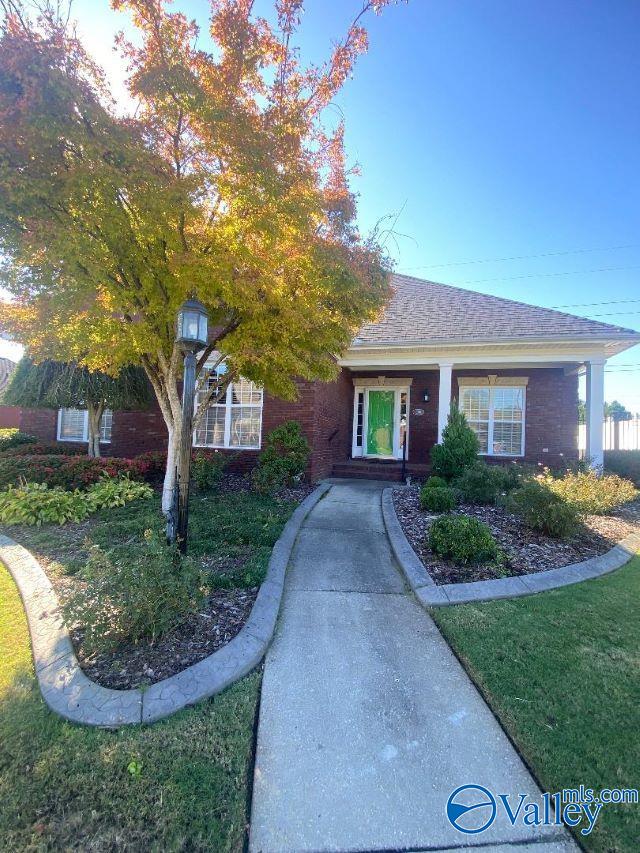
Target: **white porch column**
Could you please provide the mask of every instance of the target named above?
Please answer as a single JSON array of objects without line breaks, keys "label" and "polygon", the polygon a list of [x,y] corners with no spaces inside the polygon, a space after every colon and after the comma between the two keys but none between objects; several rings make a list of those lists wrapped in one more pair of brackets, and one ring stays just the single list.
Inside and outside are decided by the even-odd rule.
[{"label": "white porch column", "polygon": [[604,390],[604,371],[605,359],[595,359],[586,362],[586,455],[593,468],[602,468],[604,459],[603,454]]},{"label": "white porch column", "polygon": [[453,362],[439,362],[439,383],[438,406],[438,443],[442,443],[442,435],[447,422],[451,404],[452,371],[453,367]]}]

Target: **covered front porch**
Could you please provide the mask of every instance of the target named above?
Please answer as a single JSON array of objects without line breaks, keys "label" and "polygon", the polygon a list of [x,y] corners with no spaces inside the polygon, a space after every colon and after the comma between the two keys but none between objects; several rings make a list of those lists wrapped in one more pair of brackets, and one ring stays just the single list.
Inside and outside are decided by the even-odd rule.
[{"label": "covered front porch", "polygon": [[353,386],[351,444],[348,458],[336,462],[334,473],[340,476],[369,474],[397,480],[405,467],[408,474],[423,475],[428,472],[431,446],[441,441],[452,400],[457,402],[478,436],[482,455],[489,461],[517,461],[559,467],[578,459],[578,384],[581,373],[586,377],[588,457],[595,467],[603,464],[602,433],[604,398],[604,352],[585,351],[560,344],[553,349],[531,346],[457,349],[440,347],[437,353],[418,348],[396,348],[384,350],[351,350],[341,363]]}]

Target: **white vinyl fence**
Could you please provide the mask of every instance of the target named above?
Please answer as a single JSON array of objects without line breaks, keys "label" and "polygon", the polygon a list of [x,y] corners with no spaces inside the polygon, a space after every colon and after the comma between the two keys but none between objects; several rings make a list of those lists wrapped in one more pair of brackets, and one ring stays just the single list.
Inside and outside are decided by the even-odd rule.
[{"label": "white vinyl fence", "polygon": [[[640,415],[635,414],[630,420],[615,420],[608,418],[604,420],[603,434],[604,450],[640,450]],[[579,424],[579,449],[584,452],[586,448],[586,424]]]}]

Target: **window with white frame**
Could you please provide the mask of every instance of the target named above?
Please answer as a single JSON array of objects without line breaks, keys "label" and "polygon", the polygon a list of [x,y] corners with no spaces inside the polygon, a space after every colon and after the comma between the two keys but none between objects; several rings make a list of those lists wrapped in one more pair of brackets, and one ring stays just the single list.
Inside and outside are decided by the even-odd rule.
[{"label": "window with white frame", "polygon": [[[58,411],[58,420],[57,441],[88,442],[89,437],[88,422],[88,410],[71,408],[63,408]],[[103,413],[100,423],[100,443],[111,443],[113,412],[107,409]]]},{"label": "window with white frame", "polygon": [[[229,384],[222,398],[210,405],[194,435],[195,446],[218,448],[259,449],[261,444],[261,435],[263,396],[262,388],[249,380],[242,378]],[[222,388],[226,367],[223,363],[208,375],[208,389],[198,391],[195,408],[213,386]]]},{"label": "window with white frame", "polygon": [[487,455],[502,456],[524,456],[525,386],[480,385],[476,386],[465,385],[460,387],[460,400],[459,405],[469,424],[478,437],[480,445],[480,453]]}]

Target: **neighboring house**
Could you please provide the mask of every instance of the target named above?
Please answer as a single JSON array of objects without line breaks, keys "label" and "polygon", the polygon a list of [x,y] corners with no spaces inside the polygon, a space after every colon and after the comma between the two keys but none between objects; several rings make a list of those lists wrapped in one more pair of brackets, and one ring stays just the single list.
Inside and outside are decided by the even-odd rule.
[{"label": "neighboring house", "polygon": [[[242,469],[252,466],[266,433],[285,420],[299,420],[312,446],[310,474],[313,479],[328,475],[368,474],[393,478],[399,475],[404,451],[409,473],[425,473],[432,445],[440,439],[452,400],[456,400],[480,439],[481,451],[491,461],[520,460],[557,466],[578,458],[578,375],[586,371],[587,395],[588,456],[597,464],[602,462],[602,426],[604,402],[604,366],[608,358],[640,342],[640,333],[568,314],[401,275],[393,275],[394,293],[381,320],[364,325],[339,361],[341,372],[335,383],[299,381],[299,400],[290,403],[270,396],[246,379],[230,387],[225,400],[211,408],[193,443],[236,453],[235,464]],[[165,447],[166,431],[159,410],[142,413],[116,411],[103,429],[104,453],[127,456]],[[85,441],[83,414],[79,412],[24,411],[20,428],[45,440]]]},{"label": "neighboring house", "polygon": [[[0,428],[12,428],[19,427],[21,415],[21,410],[17,407],[9,406],[5,406],[0,403]],[[0,402],[5,389],[8,385],[9,379],[17,364],[8,358],[0,357]]]}]

